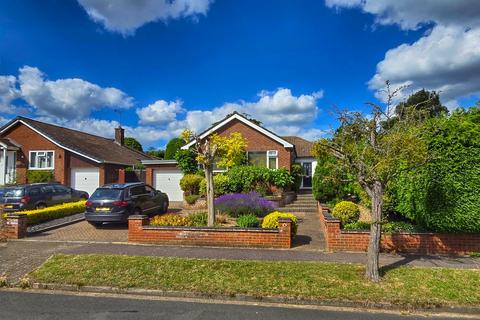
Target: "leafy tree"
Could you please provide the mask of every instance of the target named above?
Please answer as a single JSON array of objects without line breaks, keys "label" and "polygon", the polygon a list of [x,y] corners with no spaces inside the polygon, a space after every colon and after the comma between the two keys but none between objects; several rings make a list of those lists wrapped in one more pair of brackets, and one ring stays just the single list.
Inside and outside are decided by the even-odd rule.
[{"label": "leafy tree", "polygon": [[367,257],[366,272],[366,277],[373,281],[380,281],[379,260],[383,199],[385,188],[388,182],[398,173],[399,169],[423,164],[427,159],[426,148],[420,137],[419,125],[411,119],[407,120],[400,118],[394,125],[386,127],[381,125],[385,118],[388,120],[391,114],[392,101],[395,96],[402,88],[391,90],[388,80],[386,86],[387,99],[385,112],[383,106],[373,103],[369,103],[372,109],[371,115],[365,115],[359,112],[344,111],[339,113],[338,119],[340,126],[332,139],[321,139],[315,143],[314,153],[317,157],[328,153],[339,159],[341,164],[350,172],[355,175],[363,189],[371,199],[372,207],[372,219]]},{"label": "leafy tree", "polygon": [[140,142],[135,139],[136,138],[130,137],[125,137],[124,141],[124,145],[129,147],[135,150],[137,150],[143,152],[143,148]]},{"label": "leafy tree", "polygon": [[198,172],[198,163],[196,160],[196,155],[194,151],[190,150],[180,150],[175,154],[175,159],[178,163],[178,167],[181,169],[184,174],[194,174]]},{"label": "leafy tree", "polygon": [[439,116],[439,115],[448,113],[448,109],[441,104],[439,94],[434,91],[429,91],[422,89],[409,96],[407,100],[397,105],[395,109],[395,114],[400,118],[404,118],[412,114],[417,116],[421,118],[430,118]]},{"label": "leafy tree", "polygon": [[159,159],[164,159],[165,155],[165,150],[162,149],[158,149],[158,150],[152,147],[150,147],[148,151],[146,153],[151,156],[155,157]]},{"label": "leafy tree", "polygon": [[241,135],[240,133],[233,133],[229,136],[225,137],[214,134],[202,140],[199,136],[189,130],[185,130],[182,134],[181,138],[186,142],[190,141],[194,141],[193,151],[197,154],[196,160],[203,165],[205,173],[208,214],[208,226],[213,226],[215,221],[214,194],[213,168],[214,164],[217,160],[227,168],[234,164],[240,156],[238,155],[245,153],[246,141]]},{"label": "leafy tree", "polygon": [[181,148],[181,147],[185,145],[185,141],[183,139],[179,138],[174,138],[170,140],[166,146],[165,154],[164,159],[167,160],[171,160],[175,159],[175,155]]}]

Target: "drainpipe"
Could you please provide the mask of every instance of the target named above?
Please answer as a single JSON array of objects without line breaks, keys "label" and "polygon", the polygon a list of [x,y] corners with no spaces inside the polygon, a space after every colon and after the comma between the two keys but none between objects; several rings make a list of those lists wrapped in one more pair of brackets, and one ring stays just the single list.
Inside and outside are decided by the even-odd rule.
[{"label": "drainpipe", "polygon": [[7,149],[5,148],[3,149],[3,153],[4,169],[3,167],[4,175],[3,173],[4,178],[2,179],[4,179],[3,184],[7,184],[6,178],[7,170],[7,163],[6,159],[7,155]]}]

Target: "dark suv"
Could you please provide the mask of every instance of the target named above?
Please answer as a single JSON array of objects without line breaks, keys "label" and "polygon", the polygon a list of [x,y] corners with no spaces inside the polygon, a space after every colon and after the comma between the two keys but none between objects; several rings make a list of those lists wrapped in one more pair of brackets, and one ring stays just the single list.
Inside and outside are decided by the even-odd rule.
[{"label": "dark suv", "polygon": [[126,222],[129,215],[136,214],[144,214],[149,215],[155,213],[163,213],[167,212],[169,203],[168,197],[165,193],[158,191],[147,185],[141,182],[136,183],[114,184],[105,185],[95,190],[89,199],[86,204],[86,210],[85,217],[88,222],[93,225],[98,226],[106,222]]},{"label": "dark suv", "polygon": [[48,206],[70,202],[74,202],[84,199],[88,199],[88,193],[70,188],[57,183],[39,183],[35,184],[30,184],[8,187],[4,189],[2,204],[3,202],[5,212],[14,212],[23,210],[40,209]]}]

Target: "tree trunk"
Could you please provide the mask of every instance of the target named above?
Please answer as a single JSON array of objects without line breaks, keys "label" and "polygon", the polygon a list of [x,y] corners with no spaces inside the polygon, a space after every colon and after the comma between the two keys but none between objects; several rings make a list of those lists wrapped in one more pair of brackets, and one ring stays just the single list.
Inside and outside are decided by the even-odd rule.
[{"label": "tree trunk", "polygon": [[208,218],[208,225],[209,227],[213,227],[215,222],[215,218],[214,197],[214,190],[213,173],[213,169],[212,165],[207,165],[209,166],[205,166],[206,186],[207,196]]},{"label": "tree trunk", "polygon": [[375,282],[380,281],[379,266],[379,254],[380,250],[381,230],[382,207],[383,203],[383,186],[380,182],[376,181],[373,186],[372,191],[372,220],[367,257],[366,273],[366,277],[371,280]]}]

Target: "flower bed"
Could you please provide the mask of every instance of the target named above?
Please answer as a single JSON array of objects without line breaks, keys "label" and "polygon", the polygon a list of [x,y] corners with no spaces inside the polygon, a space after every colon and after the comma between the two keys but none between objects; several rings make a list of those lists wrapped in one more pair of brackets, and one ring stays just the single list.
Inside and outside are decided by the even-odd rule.
[{"label": "flower bed", "polygon": [[238,217],[242,215],[253,214],[258,217],[262,217],[269,213],[274,211],[276,207],[274,203],[263,198],[256,192],[250,192],[248,193],[238,193],[228,194],[218,197],[215,201],[215,205],[217,210],[223,213],[227,214],[232,217]]}]

